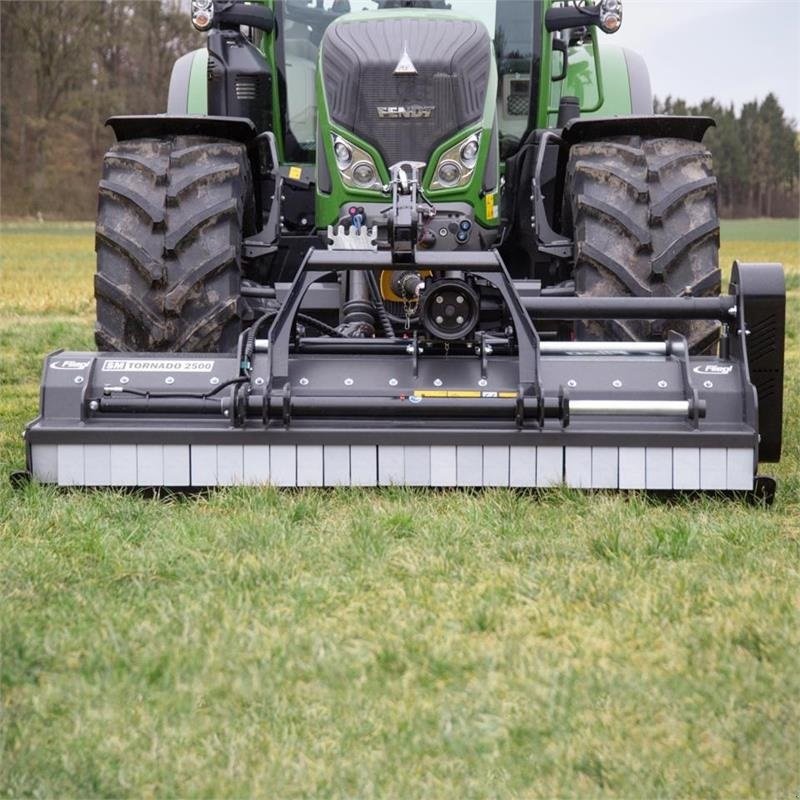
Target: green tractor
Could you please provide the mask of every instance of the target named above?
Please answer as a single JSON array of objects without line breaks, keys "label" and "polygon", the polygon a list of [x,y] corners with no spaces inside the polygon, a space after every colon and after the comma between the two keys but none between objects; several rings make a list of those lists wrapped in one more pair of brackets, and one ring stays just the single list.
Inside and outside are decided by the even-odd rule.
[{"label": "green tractor", "polygon": [[[718,191],[703,137],[712,119],[655,116],[647,68],[639,55],[601,40],[623,23],[620,0],[358,0],[369,8],[351,10],[350,0],[191,0],[192,24],[207,35],[207,46],[181,57],[172,69],[167,114],[110,118],[117,141],[105,157],[97,210],[97,354],[56,354],[45,371],[42,416],[28,428],[29,470],[41,480],[79,485],[208,485],[267,482],[283,485],[387,484],[540,486],[558,482],[595,488],[758,490],[757,460],[776,460],[780,453],[783,352],[783,280],[780,266],[737,264],[728,295],[720,295]],[[55,390],[75,371],[81,380]]]},{"label": "green tractor", "polygon": [[[291,280],[308,249],[371,242],[397,256],[395,274],[378,273],[381,298],[392,322],[417,325],[419,318],[451,339],[463,339],[480,323],[477,306],[448,319],[446,333],[420,306],[418,288],[427,276],[413,269],[412,251],[463,253],[497,248],[513,278],[539,280],[547,294],[589,296],[718,295],[716,187],[708,151],[699,143],[709,120],[654,117],[647,67],[637,54],[600,43],[601,30],[611,34],[621,26],[621,2],[609,0],[594,6],[520,0],[382,0],[374,10],[351,12],[348,2],[278,2],[262,5],[199,0],[192,5],[194,26],[209,30],[208,46],[177,61],[170,85],[167,117],[111,119],[119,143],[106,156],[98,222],[98,345],[106,350],[232,350],[243,327],[259,311],[263,288]],[[586,333],[613,339],[663,338],[663,321],[586,323]],[[713,345],[719,325],[703,322],[682,325],[695,350]],[[349,300],[374,303],[360,279]],[[328,323],[341,324],[323,309],[316,309]],[[369,320],[351,331],[368,333]]]}]

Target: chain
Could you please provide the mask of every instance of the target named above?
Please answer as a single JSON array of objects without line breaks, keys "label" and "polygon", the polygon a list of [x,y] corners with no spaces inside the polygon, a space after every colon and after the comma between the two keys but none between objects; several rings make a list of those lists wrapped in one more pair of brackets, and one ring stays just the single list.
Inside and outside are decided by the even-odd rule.
[{"label": "chain", "polygon": [[416,314],[418,306],[418,298],[414,298],[412,299],[404,299],[403,304],[405,316],[405,330],[407,331],[410,329],[411,319]]}]

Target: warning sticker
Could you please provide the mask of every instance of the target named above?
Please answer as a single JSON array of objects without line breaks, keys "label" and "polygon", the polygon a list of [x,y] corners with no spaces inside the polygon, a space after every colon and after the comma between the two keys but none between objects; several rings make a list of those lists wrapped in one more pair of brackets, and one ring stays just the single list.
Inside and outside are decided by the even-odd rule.
[{"label": "warning sticker", "polygon": [[108,359],[103,362],[102,372],[168,372],[201,373],[212,372],[214,365],[214,360],[181,359],[177,360],[133,359]]},{"label": "warning sticker", "polygon": [[485,195],[485,215],[487,219],[495,219],[498,215],[499,210],[496,204],[496,193],[489,193]]},{"label": "warning sticker", "polygon": [[288,173],[289,178],[293,180],[300,180],[302,177],[302,168],[297,166],[290,166]]},{"label": "warning sticker", "polygon": [[517,397],[517,392],[509,391],[489,391],[467,390],[415,390],[412,396],[420,398],[447,398],[470,399],[511,399]]}]

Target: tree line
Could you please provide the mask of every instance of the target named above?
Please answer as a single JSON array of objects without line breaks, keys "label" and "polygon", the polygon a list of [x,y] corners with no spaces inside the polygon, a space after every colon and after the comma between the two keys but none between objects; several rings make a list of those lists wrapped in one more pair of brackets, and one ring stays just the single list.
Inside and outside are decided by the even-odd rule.
[{"label": "tree line", "polygon": [[[164,112],[171,66],[182,53],[203,45],[203,36],[192,29],[183,0],[82,0],[78,2],[54,2],[50,0],[1,0],[0,11],[0,216],[9,217],[42,215],[46,218],[93,219],[96,207],[96,188],[102,157],[114,138],[103,122],[110,115]],[[718,123],[705,137],[713,155],[720,188],[720,209],[723,216],[796,216],[800,202],[798,137],[793,122],[787,119],[776,97],[770,94],[761,102],[746,103],[739,112],[712,99],[693,107],[670,97],[656,103],[658,113],[708,115]]]},{"label": "tree line", "polygon": [[722,217],[797,217],[800,210],[800,139],[793,120],[788,120],[776,96],[769,92],[763,101],[745,103],[738,114],[733,105],[724,106],[714,99],[708,99],[695,106],[688,106],[684,100],[669,98],[654,101],[656,113],[707,116],[717,121],[703,139],[712,153],[715,173],[718,179],[720,212]]},{"label": "tree line", "polygon": [[113,142],[113,134],[103,123],[112,114],[165,113],[167,92],[172,65],[181,54],[203,45],[204,37],[192,28],[185,3],[175,0],[149,2],[117,0],[0,0],[0,181],[0,214],[4,217],[42,214],[46,217],[93,219],[96,211],[96,190],[103,154]]}]

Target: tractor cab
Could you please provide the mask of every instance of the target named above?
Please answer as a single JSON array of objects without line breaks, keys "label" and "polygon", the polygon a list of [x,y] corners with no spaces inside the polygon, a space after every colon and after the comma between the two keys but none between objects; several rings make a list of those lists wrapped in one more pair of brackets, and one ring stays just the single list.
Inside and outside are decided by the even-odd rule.
[{"label": "tractor cab", "polygon": [[[530,76],[533,52],[534,29],[533,25],[534,3],[515,0],[454,0],[448,3],[419,3],[412,9],[415,16],[422,10],[428,9],[451,18],[477,21],[484,26],[492,39],[498,76],[496,109],[501,146],[510,154],[527,128],[530,104]],[[277,51],[284,67],[284,79],[287,87],[284,138],[288,143],[286,155],[298,161],[314,161],[317,98],[315,84],[318,59],[323,36],[331,23],[342,19],[347,11],[354,20],[366,16],[358,13],[355,5],[339,0],[325,0],[322,5],[311,5],[295,2],[279,3],[275,10],[283,19],[283,35],[277,43]],[[401,14],[413,4],[383,3],[379,9],[386,14]],[[373,1],[363,4],[366,11],[379,8]],[[448,54],[440,41],[437,54],[446,58]]]}]

